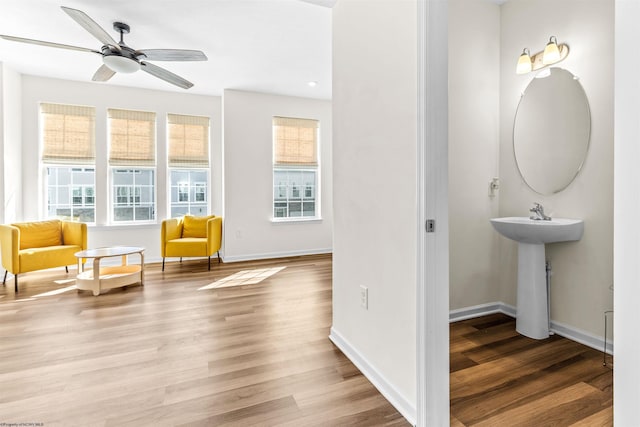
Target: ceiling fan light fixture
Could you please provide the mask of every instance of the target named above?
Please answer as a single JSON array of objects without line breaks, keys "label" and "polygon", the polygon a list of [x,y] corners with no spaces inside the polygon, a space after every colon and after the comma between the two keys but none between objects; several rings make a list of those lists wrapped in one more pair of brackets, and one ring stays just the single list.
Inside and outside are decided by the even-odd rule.
[{"label": "ceiling fan light fixture", "polygon": [[104,64],[112,70],[116,72],[123,73],[132,73],[138,71],[140,68],[140,63],[132,59],[126,57],[115,55],[104,55],[103,60]]}]

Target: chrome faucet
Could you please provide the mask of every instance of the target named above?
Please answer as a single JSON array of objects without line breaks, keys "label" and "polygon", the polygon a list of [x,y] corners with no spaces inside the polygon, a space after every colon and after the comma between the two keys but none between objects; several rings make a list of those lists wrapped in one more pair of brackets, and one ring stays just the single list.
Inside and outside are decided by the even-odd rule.
[{"label": "chrome faucet", "polygon": [[530,219],[535,220],[547,220],[548,222],[552,218],[546,215],[545,215],[543,206],[540,204],[534,201],[533,206],[530,210],[531,213],[532,211],[532,215],[530,215]]}]

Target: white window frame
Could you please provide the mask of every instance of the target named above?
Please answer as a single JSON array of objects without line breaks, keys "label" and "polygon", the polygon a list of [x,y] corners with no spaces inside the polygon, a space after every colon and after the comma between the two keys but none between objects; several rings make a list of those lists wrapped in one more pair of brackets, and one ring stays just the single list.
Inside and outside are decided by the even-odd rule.
[{"label": "white window frame", "polygon": [[[321,143],[320,138],[320,128],[318,120],[312,119],[318,123],[318,127],[315,129],[316,135],[316,164],[302,164],[298,165],[292,164],[277,164],[275,150],[276,142],[276,129],[273,125],[272,146],[274,150],[272,164],[272,198],[271,221],[275,223],[284,222],[294,222],[317,221],[322,219],[321,212],[321,174],[320,147]],[[293,189],[287,187],[286,205],[287,216],[282,217],[276,216],[277,203],[284,203],[277,200],[276,195],[277,190],[276,177],[276,173],[281,171],[294,172],[315,172],[315,193],[313,199],[315,206],[314,215],[310,216],[304,216],[304,201],[306,193],[306,189],[301,185],[299,189],[302,206],[301,206],[301,216],[288,216],[290,204],[289,198]]]},{"label": "white window frame", "polygon": [[[210,169],[206,168],[181,168],[177,167],[168,169],[167,182],[168,194],[167,201],[168,217],[173,217],[172,208],[186,205],[188,214],[197,216],[200,215],[207,215],[210,210],[210,204],[209,195]],[[200,181],[191,182],[191,177],[189,177],[189,182],[185,187],[187,190],[187,200],[174,202],[172,200],[173,190],[174,188],[178,189],[178,196],[180,185],[174,186],[173,183],[173,172],[179,172],[191,174],[192,172],[205,173],[206,179],[204,182]],[[197,191],[201,187],[205,187],[203,192],[205,200],[202,202],[195,200],[191,200],[193,194],[193,199],[195,199]],[[205,212],[193,212],[191,207],[201,205],[205,203]]]},{"label": "white window frame", "polygon": [[[44,187],[45,195],[44,200],[45,206],[44,210],[45,214],[45,218],[51,219],[58,218],[62,218],[58,215],[50,215],[49,211],[50,205],[49,190],[53,187],[57,189],[61,187],[69,187],[69,204],[63,205],[56,203],[53,205],[62,208],[66,207],[70,210],[71,216],[67,220],[75,221],[74,211],[85,209],[93,209],[93,221],[85,222],[90,225],[94,225],[97,213],[96,196],[96,166],[88,165],[43,164]],[[73,169],[93,170],[93,184],[77,184],[72,181],[68,186],[52,185],[50,179],[50,169],[68,169],[72,180],[73,176]],[[81,189],[82,193],[81,197],[82,199],[80,205],[73,202],[74,197],[74,192],[77,187]],[[93,195],[87,196],[87,189],[93,189]],[[93,203],[87,203],[87,197],[94,197],[93,198]]]},{"label": "white window frame", "polygon": [[[129,224],[153,224],[157,223],[157,169],[153,167],[121,166],[111,166],[109,169],[109,191],[110,195],[109,199],[110,213],[109,211],[110,224],[118,225]],[[117,185],[114,178],[115,174],[125,171],[128,173],[145,170],[152,171],[153,177],[151,187],[152,202],[147,204],[141,205],[141,196],[139,193],[136,200],[136,191],[146,185],[137,185],[135,182],[130,185]],[[148,205],[151,209],[151,219],[139,220],[135,219],[135,208],[144,207]],[[133,211],[133,219],[129,220],[116,220],[116,208],[131,208]],[[133,189],[133,196],[130,192],[125,196],[129,199],[125,205],[121,205],[117,200],[120,196],[116,194],[119,188],[128,188]]]},{"label": "white window frame", "polygon": [[[319,167],[283,166],[278,166],[274,165],[273,170],[273,193],[272,197],[273,203],[272,219],[274,222],[307,221],[321,219],[319,215],[320,208],[319,207]],[[306,197],[306,187],[304,183],[297,185],[298,196],[296,197],[294,193],[295,190],[292,185],[287,185],[285,192],[284,201],[279,191],[280,185],[275,180],[276,172],[291,172],[304,174],[305,173],[314,173],[315,179],[314,187],[315,191],[312,197]],[[313,201],[314,205],[314,215],[304,216],[304,207],[305,199],[309,199]],[[295,203],[301,203],[301,216],[288,216],[290,206]],[[286,208],[287,216],[281,217],[276,215],[276,209],[281,208],[276,204],[286,203]]]},{"label": "white window frame", "polygon": [[[109,165],[108,170],[109,211],[108,216],[111,225],[136,224],[156,224],[158,220],[158,200],[157,196],[158,186],[158,170],[156,162],[157,150],[157,113],[152,111],[144,111],[125,109],[107,108],[107,117],[109,148],[108,161]],[[149,184],[135,184],[135,174],[132,186],[134,190],[133,199],[129,196],[131,204],[121,205],[118,202],[117,188],[123,186],[116,184],[115,176],[119,171],[126,171],[130,173],[134,171],[151,171],[153,176],[151,185],[150,219],[136,219],[136,208],[141,206],[135,202],[135,188],[147,186]],[[150,130],[151,146],[131,146],[138,147],[146,147],[151,148],[137,158],[134,156],[141,153],[130,154],[129,147],[123,144],[121,139],[115,148],[112,138],[111,119],[138,121],[151,124]],[[116,209],[124,207],[130,207],[133,211],[132,220],[117,220]],[[129,138],[133,136],[127,130],[127,134],[119,133],[120,136],[125,135]]]}]

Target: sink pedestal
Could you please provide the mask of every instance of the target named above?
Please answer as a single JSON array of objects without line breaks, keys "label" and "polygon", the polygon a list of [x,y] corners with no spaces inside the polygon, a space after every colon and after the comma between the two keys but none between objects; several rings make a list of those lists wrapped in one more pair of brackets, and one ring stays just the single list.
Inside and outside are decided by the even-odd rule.
[{"label": "sink pedestal", "polygon": [[518,333],[534,339],[544,339],[549,337],[548,310],[548,300],[546,278],[545,244],[518,243],[518,268],[517,301],[516,329]]},{"label": "sink pedestal", "polygon": [[549,337],[548,292],[546,278],[545,244],[580,240],[583,234],[584,224],[581,219],[571,219],[555,218],[547,220],[537,220],[524,217],[507,217],[503,218],[494,218],[489,221],[498,233],[518,243],[518,272],[517,297],[516,330],[521,334],[534,339],[544,339]]}]

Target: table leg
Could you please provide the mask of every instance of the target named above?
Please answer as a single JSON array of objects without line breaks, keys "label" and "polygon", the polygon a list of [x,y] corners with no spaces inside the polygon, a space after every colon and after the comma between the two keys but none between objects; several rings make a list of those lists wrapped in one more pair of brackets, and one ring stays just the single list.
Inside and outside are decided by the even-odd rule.
[{"label": "table leg", "polygon": [[94,297],[99,295],[101,290],[100,287],[100,258],[94,258],[93,265],[93,293]]},{"label": "table leg", "polygon": [[144,285],[143,280],[144,282],[144,253],[142,252],[140,252],[140,256],[141,260],[140,259],[141,264],[140,275],[140,284],[143,285]]}]

